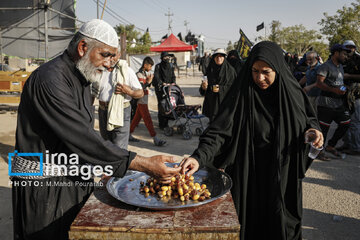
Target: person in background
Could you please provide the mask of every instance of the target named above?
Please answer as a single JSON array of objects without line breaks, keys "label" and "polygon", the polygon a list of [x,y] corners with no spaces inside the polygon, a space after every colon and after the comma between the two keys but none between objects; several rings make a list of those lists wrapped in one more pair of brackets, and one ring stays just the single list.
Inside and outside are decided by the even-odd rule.
[{"label": "person in background", "polygon": [[227,60],[235,70],[237,75],[239,74],[242,67],[243,63],[239,54],[237,50],[230,50],[227,56]]},{"label": "person in background", "polygon": [[212,121],[219,110],[219,106],[227,94],[232,85],[236,78],[236,74],[235,70],[225,58],[227,53],[222,49],[218,47],[213,54],[209,65],[206,71],[207,75],[207,80],[202,81],[199,91],[202,96],[204,96],[203,109],[203,114],[208,117],[210,122]]},{"label": "person in background", "polygon": [[317,71],[320,65],[321,65],[318,59],[318,54],[314,51],[310,51],[306,53],[306,60],[308,67],[306,71],[305,76],[301,79],[299,83],[301,86],[305,84],[306,85],[303,89],[308,96],[312,105],[313,105],[315,111],[316,109],[317,111],[317,99],[320,94],[321,90],[320,89],[316,87],[317,77]]},{"label": "person in background", "polygon": [[202,71],[203,75],[203,76],[207,76],[206,71],[209,65],[211,58],[210,54],[206,52],[205,52],[204,56],[200,59],[199,70],[200,71]]},{"label": "person in background", "polygon": [[127,149],[129,140],[131,117],[131,107],[130,100],[133,98],[138,99],[142,97],[144,93],[134,71],[130,68],[125,60],[119,60],[120,56],[120,51],[118,50],[116,59],[114,61],[109,71],[103,72],[101,81],[98,87],[98,91],[94,90],[97,85],[92,85],[93,92],[98,92],[98,96],[96,96],[99,100],[99,126],[101,135],[105,140],[109,140],[123,149]]},{"label": "person in background", "polygon": [[[294,58],[296,62],[293,73],[296,79],[300,82],[301,79],[305,76],[305,72],[306,72],[308,65],[307,66],[306,56],[306,52],[300,60],[299,60],[297,56],[295,57]],[[305,87],[305,83],[301,85],[301,87]]]},{"label": "person in background", "polygon": [[198,147],[190,157],[185,159],[181,162],[182,174],[190,175],[203,166],[222,168],[229,174],[233,182],[231,191],[241,227],[239,239],[246,240],[265,239],[288,240],[301,240],[302,200],[302,180],[312,161],[308,156],[309,146],[304,139],[311,136],[313,145],[320,148],[323,144],[323,137],[314,111],[307,97],[292,74],[283,57],[282,50],[276,43],[265,41],[257,44],[253,47],[238,78],[222,103],[214,120],[200,137]]},{"label": "person in background", "polygon": [[145,57],[143,61],[142,66],[136,74],[142,86],[144,92],[144,96],[138,100],[136,112],[130,126],[130,141],[140,141],[133,137],[132,134],[139,123],[142,118],[156,146],[162,146],[167,142],[157,137],[149,111],[148,106],[148,88],[151,84],[153,79],[153,75],[151,73],[152,66],[154,65],[154,61],[149,57]]},{"label": "person in background", "polygon": [[360,155],[360,55],[356,51],[357,48],[353,40],[346,40],[343,45],[351,51],[348,55],[348,59],[344,65],[344,79],[345,83],[348,88],[346,99],[346,104],[351,114],[351,120],[348,130],[343,138],[344,144],[336,150],[338,150],[350,155]]},{"label": "person in background", "polygon": [[163,87],[166,86],[173,84],[176,84],[176,77],[174,72],[174,68],[172,67],[170,63],[171,59],[171,55],[167,52],[162,52],[161,55],[161,62],[155,66],[154,76],[153,81],[152,83],[155,88],[155,91],[158,103],[158,115],[159,129],[163,129],[168,126],[168,120],[165,116],[164,118],[164,113],[161,105],[161,101],[165,96],[164,97]]},{"label": "person in background", "polygon": [[285,61],[288,65],[292,73],[294,71],[294,67],[295,67],[293,63],[293,57],[291,53],[290,52],[286,52],[285,57],[284,55]]},{"label": "person in background", "polygon": [[[344,85],[344,72],[342,64],[344,64],[347,58],[347,53],[350,52],[346,47],[340,44],[334,44],[331,48],[331,57],[317,69],[317,87],[321,89],[321,92],[317,102],[318,117],[322,132],[326,141],[329,128],[333,121],[337,123],[338,125],[332,137],[328,142],[325,150],[337,157],[341,157],[341,154],[337,151],[335,147],[337,143],[344,135],[348,129],[351,118],[349,112],[346,108],[344,102],[344,96],[347,89],[343,89]],[[321,160],[329,160],[322,151],[318,157]]]},{"label": "person in background", "polygon": [[[93,166],[112,167],[114,177],[123,177],[128,169],[142,171],[166,182],[179,173],[180,169],[166,167],[165,162],[173,162],[172,158],[163,156],[143,157],[104,140],[94,129],[92,123],[95,118],[91,113],[91,104],[90,83],[100,82],[102,73],[110,68],[115,57],[118,46],[118,35],[112,26],[101,20],[95,19],[83,24],[77,33],[73,37],[64,53],[36,69],[29,77],[24,86],[18,111],[15,149],[20,153],[43,153],[51,156],[64,155],[70,160],[74,154],[78,155],[80,167]],[[53,175],[44,170],[41,176],[25,176],[19,173],[31,174],[40,170],[40,158],[33,156],[15,156],[12,160],[12,172],[20,174],[11,179],[13,183],[12,190],[13,227],[15,240],[67,240],[71,224],[94,189],[94,179],[82,180],[82,174],[75,176],[62,173]],[[58,159],[52,159],[55,163],[50,163],[52,167],[60,168],[65,165],[58,165]],[[34,181],[38,182],[39,186],[33,185]],[[44,169],[50,166],[44,163]]]}]

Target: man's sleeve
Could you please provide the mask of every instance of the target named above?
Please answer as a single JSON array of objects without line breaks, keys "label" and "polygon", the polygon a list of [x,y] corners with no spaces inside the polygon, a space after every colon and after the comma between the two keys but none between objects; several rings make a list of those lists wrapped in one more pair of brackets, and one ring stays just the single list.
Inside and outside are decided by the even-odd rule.
[{"label": "man's sleeve", "polygon": [[328,75],[329,69],[328,71],[328,66],[327,64],[323,64],[318,67],[320,68],[318,68],[316,73],[318,73],[316,74],[324,77],[327,77]]},{"label": "man's sleeve", "polygon": [[99,165],[104,166],[109,165],[113,166],[114,177],[122,177],[137,154],[120,148],[109,141],[103,140],[100,135],[95,132],[90,123],[85,109],[79,109],[78,105],[72,91],[71,87],[65,84],[60,84],[61,81],[57,79],[52,79],[41,84],[37,87],[34,102],[37,112],[46,123],[52,130],[58,139],[68,148],[70,152],[78,154],[82,164],[87,163],[94,165]]}]

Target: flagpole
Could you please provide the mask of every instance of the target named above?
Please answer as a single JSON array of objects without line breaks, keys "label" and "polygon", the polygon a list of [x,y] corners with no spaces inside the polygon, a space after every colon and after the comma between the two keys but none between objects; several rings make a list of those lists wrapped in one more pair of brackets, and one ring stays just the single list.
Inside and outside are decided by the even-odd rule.
[{"label": "flagpole", "polygon": [[266,26],[264,22],[265,35],[265,41],[266,39]]}]

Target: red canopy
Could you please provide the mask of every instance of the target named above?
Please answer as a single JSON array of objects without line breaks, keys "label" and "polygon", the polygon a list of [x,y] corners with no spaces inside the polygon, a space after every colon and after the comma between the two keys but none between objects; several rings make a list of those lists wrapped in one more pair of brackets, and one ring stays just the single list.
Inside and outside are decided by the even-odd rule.
[{"label": "red canopy", "polygon": [[159,45],[150,48],[150,51],[157,52],[169,51],[170,52],[176,52],[191,51],[193,50],[193,46],[187,44],[180,40],[175,36],[172,33],[166,40]]}]

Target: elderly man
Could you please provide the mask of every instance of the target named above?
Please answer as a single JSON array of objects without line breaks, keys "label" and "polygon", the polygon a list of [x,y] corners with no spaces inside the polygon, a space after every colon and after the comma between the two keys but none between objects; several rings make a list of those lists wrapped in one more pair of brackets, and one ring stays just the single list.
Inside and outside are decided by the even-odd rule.
[{"label": "elderly man", "polygon": [[101,135],[105,140],[109,140],[121,148],[127,149],[128,147],[131,118],[131,106],[130,102],[132,98],[137,99],[141,98],[144,95],[142,87],[138,80],[134,71],[130,68],[125,60],[118,60],[120,56],[120,51],[118,51],[113,65],[109,71],[103,72],[101,81],[99,85],[93,84],[92,91],[93,89],[93,95],[99,99],[99,126]]},{"label": "elderly man", "polygon": [[318,54],[314,51],[310,51],[306,53],[306,62],[308,66],[305,75],[299,82],[301,86],[305,84],[306,85],[303,89],[309,97],[310,101],[316,111],[317,109],[317,99],[320,94],[321,90],[320,89],[316,87],[317,75],[317,71],[320,66],[319,58]]},{"label": "elderly man", "polygon": [[[93,190],[93,181],[82,177],[85,173],[84,168],[93,169],[101,167],[112,170],[112,176],[122,177],[128,169],[142,171],[158,178],[163,182],[169,181],[181,169],[166,167],[164,162],[173,160],[169,157],[157,156],[146,158],[120,148],[109,141],[104,140],[92,129],[92,122],[94,118],[91,113],[91,106],[90,83],[100,81],[102,72],[111,67],[111,61],[115,56],[118,46],[118,39],[115,30],[104,21],[95,19],[84,24],[74,36],[67,49],[62,55],[43,65],[33,72],[24,86],[19,107],[16,136],[16,151],[24,153],[41,153],[47,156],[51,154],[52,162],[40,166],[41,158],[30,156],[23,157],[19,154],[12,159],[12,171],[16,173],[24,173],[12,178],[13,184],[12,193],[14,228],[14,239],[47,239],[68,239],[68,231],[71,224],[78,212]],[[74,170],[80,167],[81,171],[68,171],[64,174],[65,169],[60,170],[56,174],[45,171],[39,176],[27,177],[31,173],[35,172],[43,167],[52,169],[63,165]],[[61,160],[69,158],[73,160],[62,164]],[[72,165],[76,159],[77,155],[79,160],[78,165]]]}]

